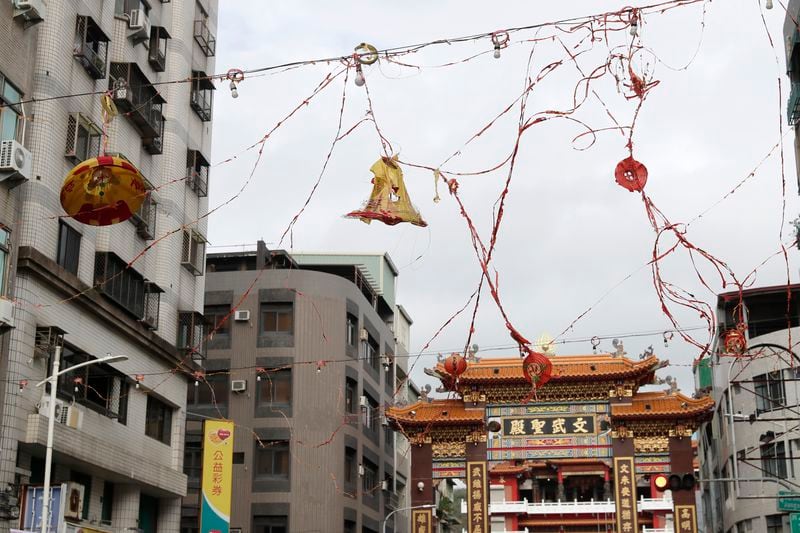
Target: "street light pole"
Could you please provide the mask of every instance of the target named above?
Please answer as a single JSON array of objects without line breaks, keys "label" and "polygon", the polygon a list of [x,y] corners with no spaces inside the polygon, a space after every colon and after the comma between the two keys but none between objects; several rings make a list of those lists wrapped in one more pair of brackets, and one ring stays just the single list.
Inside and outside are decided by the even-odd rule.
[{"label": "street light pole", "polygon": [[394,514],[398,512],[403,511],[417,509],[432,509],[436,507],[434,504],[425,504],[423,505],[415,506],[396,509],[392,511],[386,515],[382,522],[382,533],[386,533],[386,527],[388,519]]},{"label": "street light pole", "polygon": [[59,371],[62,346],[56,345],[54,353],[52,372],[50,376],[35,386],[39,387],[46,383],[50,383],[50,397],[48,407],[48,427],[45,462],[43,496],[40,533],[48,533],[50,507],[52,458],[53,448],[57,379],[62,375],[78,368],[100,363],[125,361],[129,357],[125,355],[109,356],[103,358],[86,361]]}]

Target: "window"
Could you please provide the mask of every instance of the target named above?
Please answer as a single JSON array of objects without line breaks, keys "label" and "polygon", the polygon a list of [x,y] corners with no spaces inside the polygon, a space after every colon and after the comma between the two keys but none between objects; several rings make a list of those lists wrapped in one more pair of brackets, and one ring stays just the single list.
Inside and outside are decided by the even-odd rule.
[{"label": "window", "polygon": [[201,487],[202,475],[202,435],[198,434],[187,434],[184,452],[184,473],[187,477],[188,488],[195,489]]},{"label": "window", "polygon": [[165,444],[169,445],[171,441],[172,419],[172,407],[150,395],[147,399],[146,413],[145,434]]},{"label": "window", "polygon": [[79,263],[80,247],[81,234],[63,221],[59,222],[59,237],[57,255],[57,263],[66,270],[77,276]]},{"label": "window", "polygon": [[368,459],[364,458],[362,463],[363,467],[362,488],[363,494],[365,497],[374,498],[379,491],[380,487],[378,481],[378,467]]},{"label": "window", "polygon": [[[102,498],[101,517],[101,522],[110,523],[113,517],[113,515],[114,483],[109,481],[104,481]],[[86,495],[84,495],[85,499]]]},{"label": "window", "polygon": [[163,106],[166,102],[138,65],[134,62],[130,63],[111,62],[109,70],[109,89],[112,93],[112,98],[120,113],[126,117],[138,132],[145,146],[149,148],[150,153],[155,153],[149,145],[153,139],[162,135],[163,131]]},{"label": "window", "polygon": [[215,55],[216,40],[214,35],[209,28],[207,15],[203,14],[202,19],[195,20],[194,27],[194,38],[197,43],[206,57],[211,57]]},{"label": "window", "polygon": [[190,385],[187,389],[187,410],[195,408],[218,411],[227,416],[227,410],[229,395],[229,375],[228,371],[223,370],[207,373],[203,380],[199,380],[196,385]]},{"label": "window", "polygon": [[208,188],[209,172],[210,162],[197,150],[188,149],[187,154],[187,184],[191,189],[197,193],[198,197],[203,197],[207,196]]},{"label": "window", "polygon": [[19,103],[22,99],[22,93],[17,89],[0,73],[0,102],[6,106],[0,107],[0,141],[5,140],[11,140],[24,141],[20,138],[21,130],[20,126],[22,111],[21,107]]},{"label": "window", "polygon": [[356,527],[357,527],[355,522],[348,520],[344,520],[343,531],[345,533],[356,533]]},{"label": "window", "polygon": [[387,424],[383,426],[384,431],[385,447],[388,450],[393,450],[394,446],[394,436],[395,434],[392,428]]},{"label": "window", "polygon": [[290,451],[289,442],[285,440],[277,440],[273,441],[261,441],[256,445],[255,472],[256,479],[288,479],[290,472]]},{"label": "window", "polygon": [[[358,400],[356,391],[358,386],[356,381],[350,378],[346,378],[345,395],[345,412],[348,414],[358,414]],[[354,417],[348,417],[349,421]]]},{"label": "window", "polygon": [[145,178],[144,183],[146,191],[144,195],[142,203],[140,207],[129,220],[137,229],[137,233],[143,240],[151,240],[155,237],[156,225],[157,203],[153,196],[153,185]]},{"label": "window", "polygon": [[753,533],[752,519],[748,519],[737,522],[737,533]]},{"label": "window", "polygon": [[786,461],[785,442],[772,442],[760,447],[760,451],[763,474],[766,477],[786,479],[787,475]]},{"label": "window", "polygon": [[353,315],[347,312],[346,325],[346,342],[347,346],[351,346],[355,347],[357,343],[358,335],[358,319]]},{"label": "window", "polygon": [[259,516],[257,515],[253,517],[253,527],[254,533],[289,533],[287,516]]},{"label": "window", "polygon": [[97,252],[95,258],[95,271],[94,282],[102,292],[114,302],[137,318],[142,319],[145,315],[145,280],[140,274],[115,254],[111,252]]},{"label": "window", "polygon": [[365,393],[364,396],[367,400],[368,407],[362,408],[362,420],[364,429],[372,432],[377,435],[377,424],[379,415],[378,404],[371,396]]},{"label": "window", "polygon": [[205,251],[206,240],[201,234],[194,230],[183,230],[182,265],[195,276],[202,276],[204,271]]},{"label": "window", "polygon": [[260,311],[261,313],[261,333],[270,335],[273,334],[293,334],[293,302],[286,303],[262,303]]},{"label": "window", "polygon": [[370,367],[377,371],[380,369],[380,364],[379,345],[371,335],[369,335],[368,340],[364,342],[364,360],[367,361]]},{"label": "window", "polygon": [[766,517],[767,528],[766,533],[783,533],[783,515],[771,515]]},{"label": "window", "polygon": [[257,405],[286,406],[292,404],[292,373],[290,368],[273,371],[269,371],[260,375],[260,379],[257,383],[256,396]]},{"label": "window", "polygon": [[0,296],[3,296],[7,294],[9,262],[10,254],[10,232],[4,228],[0,228]]},{"label": "window", "polygon": [[95,79],[104,79],[106,75],[106,62],[109,39],[100,28],[98,24],[91,17],[78,15],[76,21],[76,29],[73,55],[81,64],[90,76]]},{"label": "window", "polygon": [[356,490],[357,470],[356,450],[349,447],[345,447],[344,476],[344,492],[349,495],[355,496]]},{"label": "window", "polygon": [[192,71],[192,83],[190,104],[192,108],[201,120],[201,121],[206,122],[211,120],[211,116],[213,97],[213,93],[215,89],[214,84],[204,71]]},{"label": "window", "polygon": [[203,315],[199,313],[191,311],[179,311],[178,316],[178,323],[177,348],[187,353],[193,353],[203,358],[206,354],[205,321]]},{"label": "window", "polygon": [[210,333],[210,332],[214,331],[214,336],[230,335],[231,310],[230,305],[214,305],[212,306],[206,306],[204,310],[204,316],[206,324],[206,331]]},{"label": "window", "polygon": [[166,65],[167,42],[171,37],[165,28],[160,26],[152,26],[151,30],[148,57],[149,62],[154,71],[159,72],[164,72]]},{"label": "window", "polygon": [[82,161],[96,157],[100,155],[102,132],[89,118],[80,113],[71,113],[68,118],[66,146],[65,147],[65,156],[70,159],[76,164]]},{"label": "window", "polygon": [[[124,374],[115,370],[112,366],[102,363],[96,363],[64,373],[57,381],[57,395],[62,398],[69,399],[111,418],[117,418],[118,422],[125,424],[127,415],[128,382]],[[65,369],[97,358],[68,346],[63,346],[61,358],[61,367]]]},{"label": "window", "polygon": [[759,413],[776,409],[782,408],[785,400],[785,389],[781,370],[755,376],[753,378],[756,397],[757,412]]}]

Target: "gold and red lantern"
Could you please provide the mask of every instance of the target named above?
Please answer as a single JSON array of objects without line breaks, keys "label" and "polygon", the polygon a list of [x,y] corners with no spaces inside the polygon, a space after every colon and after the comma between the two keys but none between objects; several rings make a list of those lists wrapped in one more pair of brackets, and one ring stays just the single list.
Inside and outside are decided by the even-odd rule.
[{"label": "gold and red lantern", "polygon": [[403,222],[408,222],[415,225],[425,227],[426,223],[411,202],[404,183],[402,171],[395,156],[391,158],[382,156],[369,170],[375,175],[372,180],[373,188],[370,196],[361,209],[350,212],[345,216],[349,218],[357,218],[368,224],[373,220],[378,220],[388,225],[393,225]]},{"label": "gold and red lantern", "polygon": [[111,156],[102,156],[81,162],[67,174],[61,189],[60,198],[62,206],[68,215],[81,223],[97,226],[106,226],[125,221],[138,211],[147,193],[143,177],[136,167],[125,159]]},{"label": "gold and red lantern", "polygon": [[617,183],[624,188],[631,192],[641,192],[647,182],[648,172],[645,166],[631,157],[629,157],[619,162],[615,169],[615,178]]}]

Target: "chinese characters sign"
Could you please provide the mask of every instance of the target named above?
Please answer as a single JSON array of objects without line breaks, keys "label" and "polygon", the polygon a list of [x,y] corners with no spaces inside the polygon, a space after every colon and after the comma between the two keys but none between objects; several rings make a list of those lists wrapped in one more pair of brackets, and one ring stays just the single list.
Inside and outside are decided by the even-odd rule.
[{"label": "chinese characters sign", "polygon": [[486,533],[489,531],[488,522],[488,514],[489,496],[487,488],[487,473],[486,462],[482,461],[468,461],[466,465],[467,475],[467,511],[468,533]]},{"label": "chinese characters sign", "polygon": [[412,510],[412,533],[432,533],[433,529],[432,524],[432,509],[424,509],[422,510]]},{"label": "chinese characters sign", "polygon": [[614,470],[616,502],[616,511],[617,533],[637,533],[639,530],[637,516],[636,487],[634,469],[634,457],[622,457],[620,458],[614,458]]},{"label": "chinese characters sign", "polygon": [[675,505],[675,529],[676,533],[697,533],[696,508],[694,505]]},{"label": "chinese characters sign", "polygon": [[218,420],[206,420],[204,424],[202,486],[200,529],[200,533],[229,533],[232,481],[232,470],[233,436],[234,426],[233,422]]},{"label": "chinese characters sign", "polygon": [[503,435],[507,437],[545,435],[583,435],[595,433],[595,415],[586,415],[577,416],[573,415],[508,418],[503,419]]}]

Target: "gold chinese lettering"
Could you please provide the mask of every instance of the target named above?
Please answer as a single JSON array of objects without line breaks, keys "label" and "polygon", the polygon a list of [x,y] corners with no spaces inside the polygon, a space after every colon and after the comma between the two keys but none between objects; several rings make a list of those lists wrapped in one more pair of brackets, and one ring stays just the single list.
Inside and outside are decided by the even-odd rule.
[{"label": "gold chinese lettering", "polygon": [[524,435],[525,433],[524,424],[524,420],[521,419],[517,420],[510,420],[510,426],[509,435]]},{"label": "gold chinese lettering", "polygon": [[586,429],[587,421],[584,417],[579,417],[573,421],[573,433],[588,433],[588,430]]},{"label": "gold chinese lettering", "polygon": [[561,433],[566,433],[566,429],[565,424],[566,420],[563,418],[554,418],[552,424],[552,434]]},{"label": "gold chinese lettering", "polygon": [[544,428],[546,424],[546,420],[535,419],[531,419],[531,430],[533,435],[539,435],[544,433]]}]

